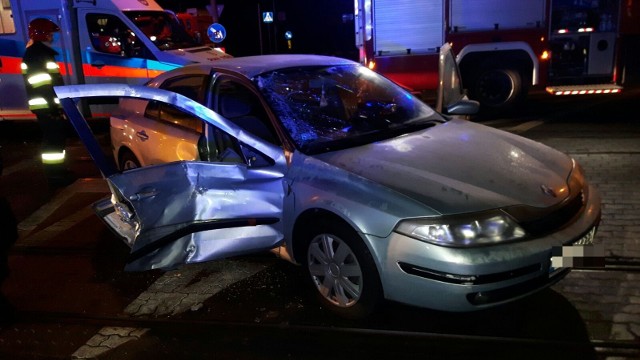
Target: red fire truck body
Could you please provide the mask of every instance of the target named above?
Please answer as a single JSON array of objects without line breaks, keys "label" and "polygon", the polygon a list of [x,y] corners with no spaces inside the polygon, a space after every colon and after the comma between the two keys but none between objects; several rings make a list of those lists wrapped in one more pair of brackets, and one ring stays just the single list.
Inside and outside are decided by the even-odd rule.
[{"label": "red fire truck body", "polygon": [[356,44],[360,52],[360,61],[414,92],[428,92],[436,88],[438,82],[437,55],[440,45],[449,42],[455,51],[464,83],[470,97],[479,101],[485,109],[502,109],[511,107],[524,97],[532,86],[539,87],[554,95],[578,95],[619,93],[623,90],[625,69],[639,61],[625,54],[624,46],[640,46],[638,39],[640,32],[640,0],[527,0],[511,1],[489,0],[355,0]]}]

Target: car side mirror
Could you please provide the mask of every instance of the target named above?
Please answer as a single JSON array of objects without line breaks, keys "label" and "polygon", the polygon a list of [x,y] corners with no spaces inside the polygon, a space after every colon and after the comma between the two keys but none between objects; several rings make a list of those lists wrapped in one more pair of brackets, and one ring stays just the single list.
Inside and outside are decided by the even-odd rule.
[{"label": "car side mirror", "polygon": [[[436,111],[452,115],[459,115],[459,112],[463,112],[473,111],[475,114],[478,110],[474,111],[473,107],[466,96],[463,89],[462,80],[458,66],[450,44],[445,42],[440,49],[439,60],[439,81],[437,90]],[[467,113],[463,115],[471,115]]]},{"label": "car side mirror", "polygon": [[464,98],[464,99],[455,102],[451,104],[447,105],[445,113],[449,115],[473,115],[479,112],[480,106],[479,102],[477,101]]}]

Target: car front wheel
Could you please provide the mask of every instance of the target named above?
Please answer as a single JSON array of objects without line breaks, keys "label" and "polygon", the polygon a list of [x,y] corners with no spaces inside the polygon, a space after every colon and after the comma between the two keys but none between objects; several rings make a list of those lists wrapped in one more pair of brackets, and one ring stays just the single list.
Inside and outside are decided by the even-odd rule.
[{"label": "car front wheel", "polygon": [[327,221],[321,221],[312,226],[312,230],[308,233],[306,244],[305,268],[313,289],[320,300],[329,310],[342,317],[354,319],[364,318],[372,312],[382,299],[382,292],[378,272],[370,252],[356,232],[347,225],[331,224]]}]

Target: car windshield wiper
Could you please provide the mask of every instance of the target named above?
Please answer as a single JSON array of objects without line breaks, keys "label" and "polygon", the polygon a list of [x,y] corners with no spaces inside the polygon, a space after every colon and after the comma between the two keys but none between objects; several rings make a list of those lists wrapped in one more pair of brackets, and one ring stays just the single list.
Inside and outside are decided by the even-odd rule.
[{"label": "car windshield wiper", "polygon": [[431,127],[446,122],[446,120],[441,118],[434,118],[431,117],[427,118],[421,118],[406,122],[397,126],[398,129],[411,129],[411,131],[416,131],[425,128]]}]

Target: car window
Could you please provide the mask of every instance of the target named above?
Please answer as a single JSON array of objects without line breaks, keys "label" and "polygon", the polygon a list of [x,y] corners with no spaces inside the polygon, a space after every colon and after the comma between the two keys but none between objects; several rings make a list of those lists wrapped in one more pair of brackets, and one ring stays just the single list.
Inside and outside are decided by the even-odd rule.
[{"label": "car window", "polygon": [[216,87],[215,92],[214,111],[215,111],[241,128],[262,139],[276,145],[281,144],[273,126],[264,107],[260,101],[258,95],[243,85],[231,80],[222,80]]},{"label": "car window", "polygon": [[[250,167],[257,167],[273,165],[273,161],[258,151],[247,145],[241,143],[234,137],[217,128],[211,124],[207,124],[201,119],[173,105],[158,101],[150,100],[145,109],[145,117],[166,125],[179,129],[191,131],[199,135],[197,146],[200,160],[213,162],[242,163]],[[237,100],[234,110],[226,106],[226,115],[236,124],[255,135],[273,143],[277,139],[272,128],[263,123],[261,119],[269,119],[256,94],[247,89],[235,84],[224,89],[224,94],[233,96]],[[159,88],[178,93],[191,99],[202,103],[204,98],[204,87],[207,80],[206,76],[199,75],[195,76],[183,76],[170,79],[164,82]]]},{"label": "car window", "polygon": [[[273,163],[270,159],[251,147],[241,143],[234,137],[226,133],[210,124],[204,124],[203,120],[170,104],[163,103],[158,101],[150,101],[146,109],[145,114],[146,118],[155,120],[165,125],[169,125],[169,128],[197,133],[200,139],[197,145],[199,155],[198,158],[203,161],[233,163],[243,163],[250,167],[259,167],[273,165]],[[200,137],[204,132],[208,126],[207,137]]]},{"label": "car window", "polygon": [[169,79],[163,82],[160,88],[178,93],[202,104],[204,100],[204,93],[208,76],[202,75],[190,75],[188,76],[181,76]]},{"label": "car window", "polygon": [[145,112],[145,117],[151,119],[180,128],[201,133],[202,131],[202,120],[201,120],[195,116],[181,110],[172,105],[167,104],[151,100],[147,105]]},{"label": "car window", "polygon": [[190,114],[179,109],[172,105],[161,103],[159,109],[159,119],[164,122],[165,122],[187,129],[200,133],[202,132],[202,120]]},{"label": "car window", "polygon": [[205,143],[198,144],[201,158],[213,162],[236,163],[243,163],[250,167],[260,167],[273,165],[273,161],[263,154],[251,147],[238,141],[236,138],[209,124],[208,136]]},{"label": "car window", "polygon": [[[171,105],[155,101],[149,101],[145,110],[145,117],[164,122],[169,124],[201,133],[203,131],[202,120]],[[207,77],[203,75],[195,75],[193,76],[182,76],[166,80],[159,88],[178,93],[202,104],[204,93],[204,85]]]}]

